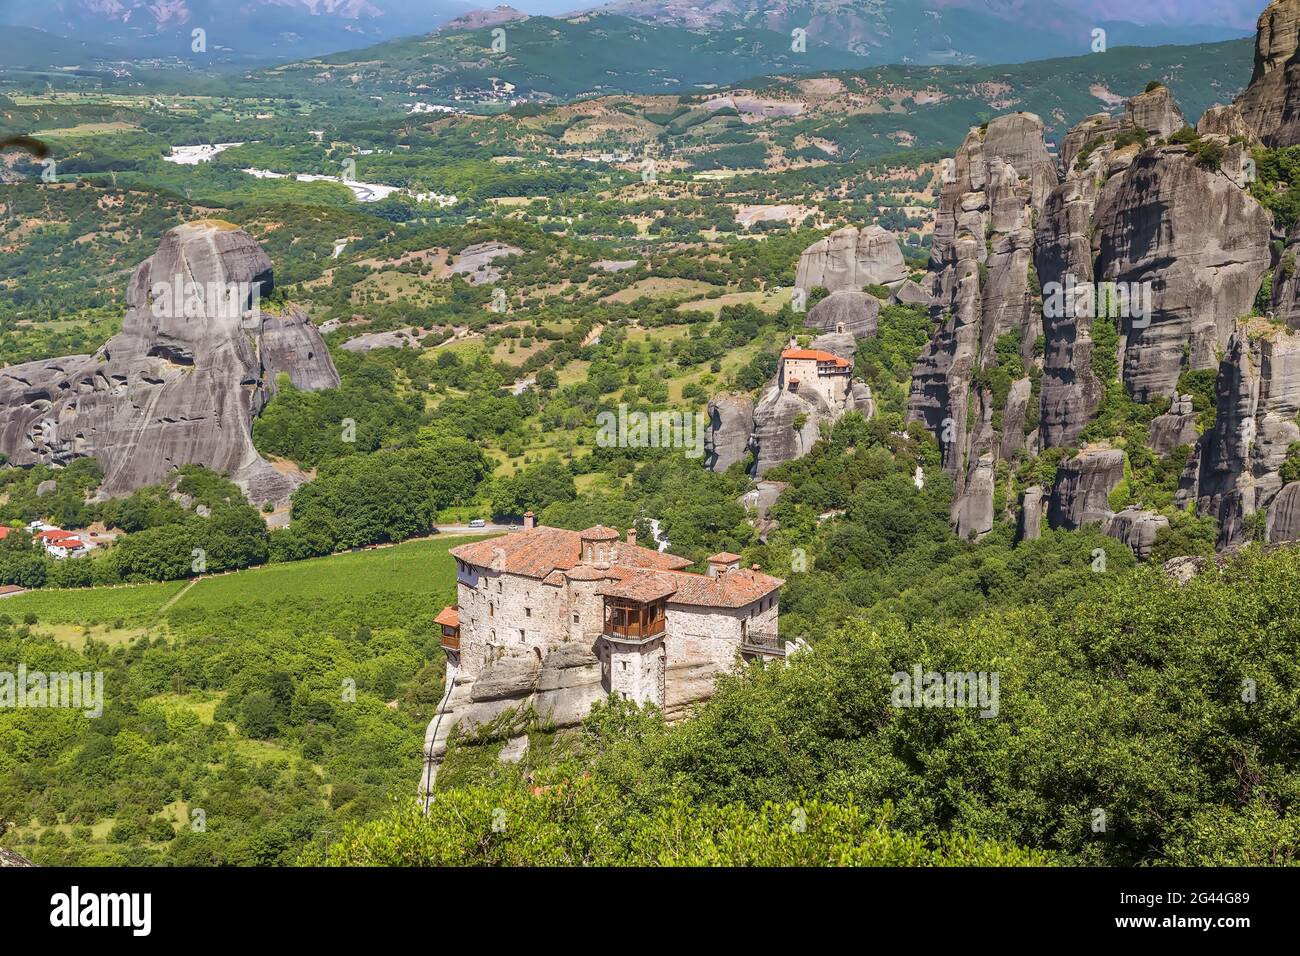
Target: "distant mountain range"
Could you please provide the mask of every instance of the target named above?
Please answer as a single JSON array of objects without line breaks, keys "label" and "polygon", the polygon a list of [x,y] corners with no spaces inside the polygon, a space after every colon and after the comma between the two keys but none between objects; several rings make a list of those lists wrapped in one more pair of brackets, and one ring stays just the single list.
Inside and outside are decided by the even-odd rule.
[{"label": "distant mountain range", "polygon": [[1094,29],[1105,28],[1107,44],[1144,46],[1219,41],[1252,33],[1255,13],[1244,15],[1246,8],[1262,8],[1264,0],[1219,0],[1224,10],[1209,18],[1191,11],[1200,9],[1199,0],[1167,0],[1162,4],[1123,4],[1110,0],[613,0],[599,9],[651,22],[677,24],[699,29],[762,28],[788,34],[799,27],[811,38],[860,54],[875,63],[921,63],[1017,62],[1090,52]]},{"label": "distant mountain range", "polygon": [[[1009,63],[1088,53],[1095,29],[1105,29],[1107,46],[1185,44],[1217,41],[1247,34],[1264,0],[1157,0],[1137,5],[1128,0],[612,0],[594,9],[670,31],[662,35],[680,43],[679,29],[697,34],[691,48],[730,49],[725,33],[751,30],[811,60],[805,69],[831,69],[846,65],[830,51],[852,54],[866,65]],[[528,20],[528,13],[509,7],[483,8],[466,0],[51,0],[37,5],[25,0],[0,0],[0,24],[39,29],[57,38],[119,49],[124,56],[167,56],[235,61],[300,59],[362,48],[401,37],[479,29]],[[573,11],[556,19],[578,30],[600,29],[611,20],[582,13],[580,0]],[[45,52],[39,42],[24,57],[64,59],[75,51],[52,41]],[[562,0],[516,0],[526,8],[553,11]],[[806,31],[808,54],[790,49],[794,30]],[[193,30],[205,30],[206,54],[194,53]]]},{"label": "distant mountain range", "polygon": [[466,0],[47,0],[37,4],[26,0],[0,0],[0,25],[36,28],[61,38],[112,46],[128,56],[171,56],[194,59],[193,30],[203,29],[209,54],[231,60],[303,57],[364,46],[383,39],[429,32],[443,22],[469,12],[476,5]]}]

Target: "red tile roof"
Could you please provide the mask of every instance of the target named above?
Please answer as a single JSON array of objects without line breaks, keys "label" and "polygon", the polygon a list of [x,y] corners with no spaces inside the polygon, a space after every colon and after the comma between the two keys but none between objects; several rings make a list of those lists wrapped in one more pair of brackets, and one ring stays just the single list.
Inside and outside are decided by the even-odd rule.
[{"label": "red tile roof", "polygon": [[623,571],[619,576],[623,579],[597,589],[598,595],[648,601],[667,597],[669,604],[676,604],[733,609],[748,606],[780,588],[785,581],[758,572],[736,569],[718,577],[714,577],[682,571],[658,572],[652,571]]},{"label": "red tile roof", "polygon": [[730,552],[721,552],[712,556],[707,559],[708,563],[718,563],[727,564],[737,562],[741,560],[741,556]]},{"label": "red tile roof", "polygon": [[12,529],[6,526],[0,526],[0,540],[4,540],[11,533]]},{"label": "red tile roof", "polygon": [[52,542],[68,539],[75,539],[76,535],[70,532],[57,529],[38,532],[37,537]]},{"label": "red tile roof", "polygon": [[820,350],[786,349],[781,354],[781,359],[808,360],[814,360],[820,362],[833,363],[838,367],[851,367],[853,363],[848,360],[832,353]]},{"label": "red tile roof", "polygon": [[457,607],[446,607],[434,618],[434,623],[440,625],[455,628],[460,627],[460,621]]},{"label": "red tile roof", "polygon": [[[608,568],[580,564],[582,532],[539,526],[532,529],[453,548],[450,553],[459,560],[472,565],[545,580],[546,584],[560,585],[562,577],[577,580],[609,579],[609,583],[597,588],[596,594],[646,601],[667,597],[670,603],[726,608],[746,607],[780,588],[785,581],[753,570],[733,569],[718,578],[684,571],[690,560],[617,541],[605,549],[611,560]],[[739,555],[716,555],[739,561]]]},{"label": "red tile roof", "polygon": [[[566,571],[580,565],[582,536],[588,532],[576,532],[543,526],[449,549],[453,557],[472,565],[542,579],[557,570]],[[654,569],[668,570],[687,567],[691,564],[690,560],[615,540],[604,549],[613,564]]]}]

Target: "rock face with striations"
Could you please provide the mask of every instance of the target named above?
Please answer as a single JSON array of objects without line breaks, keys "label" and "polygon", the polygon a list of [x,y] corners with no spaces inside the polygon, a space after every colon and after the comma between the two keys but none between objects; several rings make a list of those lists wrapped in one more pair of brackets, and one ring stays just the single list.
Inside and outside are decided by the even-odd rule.
[{"label": "rock face with striations", "polygon": [[181,464],[199,464],[230,475],[253,501],[284,502],[294,488],[296,479],[280,473],[258,455],[251,441],[251,421],[273,394],[281,372],[302,389],[335,387],[340,381],[318,331],[298,312],[266,317],[254,308],[256,298],[272,291],[272,264],[260,246],[243,231],[227,223],[203,221],[177,226],[165,234],[156,253],[138,267],[129,284],[123,330],[94,355],[27,363],[0,370],[0,448],[14,465],[65,464],[78,457],[96,457],[105,474],[100,493],[113,497],[162,480]]},{"label": "rock face with striations", "polygon": [[1170,411],[1153,419],[1148,427],[1148,446],[1159,455],[1167,455],[1177,448],[1184,446],[1192,446],[1198,441],[1197,416],[1193,409],[1193,399],[1191,395],[1180,395],[1175,398],[1171,405]]},{"label": "rock face with striations", "polygon": [[1107,521],[1113,514],[1109,504],[1109,494],[1123,481],[1125,456],[1122,450],[1100,449],[1084,451],[1060,464],[1050,498],[1048,516],[1051,527],[1075,530],[1087,524]]},{"label": "rock face with striations", "polygon": [[[1249,314],[1270,262],[1271,215],[1222,170],[1207,168],[1183,146],[1166,146],[1144,151],[1105,184],[1097,206],[1097,279],[1151,289],[1150,316],[1123,318],[1122,377],[1130,396],[1141,402],[1172,394],[1182,370],[1214,368],[1239,316]],[[1222,166],[1241,165],[1247,151],[1238,144],[1226,149]]]},{"label": "rock face with striations", "polygon": [[815,243],[802,253],[797,271],[796,287],[808,291],[822,286],[830,291],[860,291],[869,285],[895,286],[902,283],[909,274],[896,238],[888,231],[876,224],[860,228],[848,226]]},{"label": "rock face with striations", "polygon": [[472,682],[449,674],[453,684],[441,717],[430,724],[425,741],[426,774],[422,776],[421,790],[434,778],[446,753],[448,740],[454,727],[469,728],[480,727],[510,712],[521,713],[531,708],[538,719],[556,728],[577,726],[596,702],[606,698],[600,661],[592,647],[575,643],[556,648],[539,661],[532,655],[508,655],[489,663]]},{"label": "rock face with striations", "polygon": [[1195,500],[1199,514],[1216,516],[1220,530],[1219,544],[1226,547],[1243,540],[1247,518],[1269,507],[1282,489],[1281,467],[1292,444],[1300,440],[1300,338],[1269,329],[1252,336],[1245,322],[1231,339],[1219,369],[1216,385],[1216,418],[1214,428],[1202,435],[1180,486],[1178,504]]},{"label": "rock face with striations", "polygon": [[705,443],[706,454],[705,461],[707,467],[716,472],[726,471],[731,465],[744,460],[749,451],[750,440],[754,425],[754,403],[749,396],[741,394],[724,394],[713,397],[708,404],[707,413],[709,421]]},{"label": "rock face with striations", "polygon": [[1300,225],[1292,231],[1275,271],[1272,290],[1271,309],[1275,318],[1282,321],[1292,330],[1300,330],[1300,268],[1296,265],[1300,256]]},{"label": "rock face with striations", "polygon": [[1253,74],[1247,88],[1236,101],[1246,124],[1265,145],[1274,148],[1300,144],[1300,60],[1296,57],[1300,46],[1300,0],[1274,0],[1261,14],[1258,20]]},{"label": "rock face with striations", "polygon": [[829,332],[842,331],[856,338],[872,337],[877,333],[881,302],[875,296],[858,291],[845,290],[832,293],[814,306],[805,316],[804,327]]},{"label": "rock face with striations", "polygon": [[1132,98],[1126,103],[1126,119],[1135,127],[1154,137],[1165,138],[1182,129],[1187,123],[1176,103],[1170,90],[1161,84]]},{"label": "rock face with striations", "polygon": [[[1054,163],[1045,146],[1041,119],[1023,112],[993,119],[986,128],[973,128],[945,172],[931,249],[930,272],[931,311],[937,328],[914,367],[907,419],[923,423],[941,443],[943,469],[954,479],[953,522],[966,537],[979,535],[992,525],[995,461],[1023,449],[1035,454],[1038,441],[1028,409],[1034,389],[1027,372],[1035,361],[1034,348],[1041,326],[1033,281],[1034,220],[1057,181]],[[983,383],[992,368],[1008,360],[1002,345],[1010,340],[1018,380],[1005,397]]]},{"label": "rock face with striations", "polygon": [[1149,557],[1153,549],[1159,531],[1169,526],[1169,519],[1157,513],[1133,507],[1128,507],[1107,519],[1103,527],[1103,533],[1124,543],[1140,561]]},{"label": "rock face with striations", "polygon": [[1266,540],[1271,544],[1293,544],[1300,541],[1300,482],[1292,482],[1285,485],[1269,505],[1266,520]]}]

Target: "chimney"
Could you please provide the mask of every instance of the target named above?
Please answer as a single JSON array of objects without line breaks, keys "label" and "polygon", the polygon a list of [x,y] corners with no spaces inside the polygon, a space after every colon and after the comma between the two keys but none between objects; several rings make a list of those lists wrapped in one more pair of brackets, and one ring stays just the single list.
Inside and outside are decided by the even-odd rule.
[{"label": "chimney", "polygon": [[637,542],[637,532],[635,526],[629,528],[627,535],[627,543],[631,546],[635,546]]},{"label": "chimney", "polygon": [[533,511],[525,511],[523,518],[523,524],[524,530],[532,530],[535,526],[535,517]]},{"label": "chimney", "polygon": [[720,577],[728,572],[739,568],[741,559],[739,555],[723,552],[712,556],[707,560],[708,566],[708,577]]}]

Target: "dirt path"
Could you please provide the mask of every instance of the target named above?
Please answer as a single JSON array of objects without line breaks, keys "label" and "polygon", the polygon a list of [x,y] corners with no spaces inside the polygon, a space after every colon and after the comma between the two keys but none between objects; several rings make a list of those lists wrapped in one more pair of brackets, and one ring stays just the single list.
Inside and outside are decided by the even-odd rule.
[{"label": "dirt path", "polygon": [[170,607],[174,605],[202,580],[202,576],[194,578],[183,588],[174,595],[159,608],[156,617],[160,618]]}]

